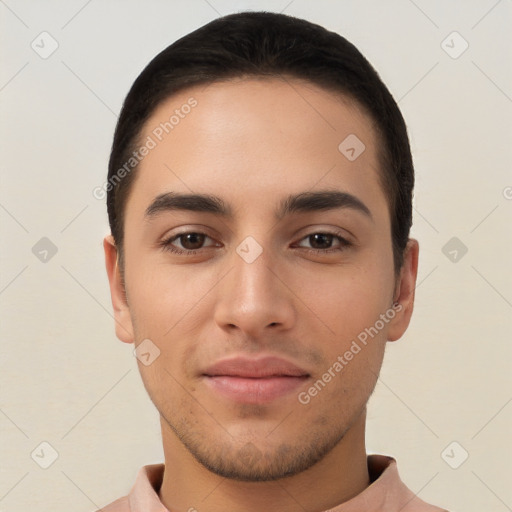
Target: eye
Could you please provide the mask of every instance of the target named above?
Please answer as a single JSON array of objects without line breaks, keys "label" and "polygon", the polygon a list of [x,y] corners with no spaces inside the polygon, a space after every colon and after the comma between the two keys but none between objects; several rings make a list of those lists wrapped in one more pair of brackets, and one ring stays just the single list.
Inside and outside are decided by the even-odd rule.
[{"label": "eye", "polygon": [[[164,240],[159,244],[163,250],[176,254],[183,255],[194,255],[199,251],[211,247],[217,247],[221,246],[205,233],[194,231],[189,231],[172,235]],[[296,247],[305,249],[308,252],[318,254],[325,254],[342,251],[352,245],[350,242],[339,233],[326,232],[322,231],[309,234],[300,240]],[[209,245],[204,245],[207,239],[213,242]],[[309,243],[311,247],[303,246],[304,242]],[[333,245],[337,240],[337,244],[333,247]]]},{"label": "eye", "polygon": [[[162,246],[163,250],[178,254],[194,254],[199,250],[204,248],[203,245],[206,239],[214,240],[204,233],[192,231],[172,235],[172,236],[162,241],[160,245]],[[177,242],[181,247],[175,247]],[[217,245],[215,243],[206,247],[208,247]]]},{"label": "eye", "polygon": [[[338,233],[326,232],[316,232],[308,235],[300,241],[298,247],[308,248],[301,244],[304,240],[312,246],[307,252],[320,253],[330,253],[338,251],[342,251],[346,248],[352,245],[349,241]],[[337,239],[338,243],[335,247],[331,246]]]}]

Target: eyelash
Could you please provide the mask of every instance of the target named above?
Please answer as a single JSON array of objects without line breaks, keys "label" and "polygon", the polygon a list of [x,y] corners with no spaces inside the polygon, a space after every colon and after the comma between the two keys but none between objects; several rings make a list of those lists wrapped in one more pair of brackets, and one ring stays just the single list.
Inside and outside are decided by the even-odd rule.
[{"label": "eyelash", "polygon": [[[299,247],[307,250],[308,253],[321,254],[328,254],[336,252],[341,252],[353,245],[352,243],[338,233],[329,231],[317,231],[309,234],[300,239],[299,242],[304,240],[315,234],[330,235],[337,239],[340,243],[340,247],[325,249],[318,249]],[[204,248],[202,248],[195,250],[184,250],[178,249],[171,244],[173,242],[183,236],[191,234],[200,235],[210,238],[207,234],[199,231],[186,231],[181,233],[173,235],[170,237],[160,242],[159,244],[163,250],[169,252],[180,255],[191,256],[196,254]]]}]

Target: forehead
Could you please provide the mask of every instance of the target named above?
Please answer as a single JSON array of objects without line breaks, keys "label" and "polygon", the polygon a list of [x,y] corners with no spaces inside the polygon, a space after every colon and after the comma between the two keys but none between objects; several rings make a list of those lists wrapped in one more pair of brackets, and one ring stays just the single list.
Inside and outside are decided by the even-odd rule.
[{"label": "forehead", "polygon": [[351,98],[325,90],[308,82],[286,78],[246,78],[191,87],[172,96],[160,104],[145,124],[140,140],[151,148],[140,162],[132,194],[148,202],[165,191],[214,193],[241,206],[263,199],[319,188],[340,188],[359,197],[378,196],[372,199],[385,205],[386,201],[380,188],[377,137],[372,121]]}]

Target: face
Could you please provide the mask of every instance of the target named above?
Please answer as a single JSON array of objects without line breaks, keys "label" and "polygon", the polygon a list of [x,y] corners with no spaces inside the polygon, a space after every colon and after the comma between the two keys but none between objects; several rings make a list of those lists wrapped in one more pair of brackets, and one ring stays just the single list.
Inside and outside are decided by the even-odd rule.
[{"label": "face", "polygon": [[205,467],[223,476],[244,480],[269,480],[297,473],[311,467],[334,448],[362,414],[375,385],[387,341],[400,338],[407,326],[412,308],[417,260],[417,245],[410,246],[400,276],[395,280],[388,203],[379,181],[378,141],[370,120],[351,100],[297,80],[249,79],[191,88],[163,102],[146,124],[141,140],[151,147],[141,161],[125,209],[125,297],[116,264],[116,251],[110,237],[104,243],[119,338],[136,346],[143,355],[138,362],[143,382],[170,436]]}]

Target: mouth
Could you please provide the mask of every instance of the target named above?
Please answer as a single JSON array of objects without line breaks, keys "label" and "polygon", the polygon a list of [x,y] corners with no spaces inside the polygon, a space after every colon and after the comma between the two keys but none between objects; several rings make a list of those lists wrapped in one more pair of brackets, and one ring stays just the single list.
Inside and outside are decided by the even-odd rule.
[{"label": "mouth", "polygon": [[202,376],[205,382],[213,392],[237,403],[264,404],[289,394],[303,385],[310,375],[307,371],[283,359],[275,357],[266,357],[258,359],[252,359],[241,357],[237,357],[218,362],[203,372]]}]

